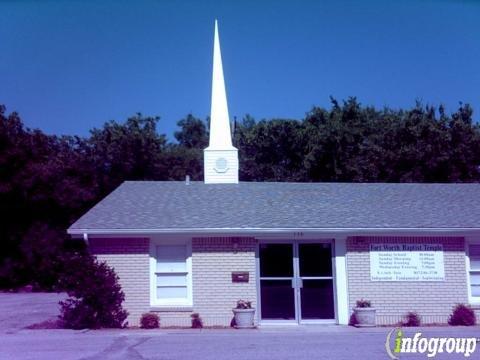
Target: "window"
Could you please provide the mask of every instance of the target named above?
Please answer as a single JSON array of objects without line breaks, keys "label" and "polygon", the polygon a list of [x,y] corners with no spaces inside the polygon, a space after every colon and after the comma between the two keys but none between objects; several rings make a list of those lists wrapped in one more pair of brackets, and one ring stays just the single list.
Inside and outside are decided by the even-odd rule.
[{"label": "window", "polygon": [[469,275],[469,280],[470,290],[469,290],[471,302],[480,302],[480,243],[469,243],[468,246],[468,257],[469,269],[468,267]]},{"label": "window", "polygon": [[192,304],[191,287],[191,247],[190,242],[164,243],[152,241],[151,248],[151,305],[179,306],[183,305],[188,306]]}]

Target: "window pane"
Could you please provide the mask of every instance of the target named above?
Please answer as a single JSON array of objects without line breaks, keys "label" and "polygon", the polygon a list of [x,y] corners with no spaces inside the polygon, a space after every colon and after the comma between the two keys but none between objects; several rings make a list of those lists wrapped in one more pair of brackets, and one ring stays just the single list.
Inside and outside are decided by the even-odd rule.
[{"label": "window pane", "polygon": [[472,296],[476,297],[480,297],[480,286],[476,285],[472,286],[471,285],[471,290]]},{"label": "window pane", "polygon": [[157,264],[156,271],[159,272],[186,272],[186,262],[187,254],[186,245],[160,245],[162,246],[157,246],[156,251]]},{"label": "window pane", "polygon": [[157,285],[158,287],[163,286],[186,286],[187,284],[186,275],[179,275],[161,274],[157,274]]},{"label": "window pane", "polygon": [[301,309],[302,319],[335,319],[334,307],[333,280],[303,280],[303,286],[301,289]]},{"label": "window pane", "polygon": [[260,276],[265,277],[293,277],[293,244],[260,244]]},{"label": "window pane", "polygon": [[327,243],[322,244],[314,243],[310,244],[302,243],[299,246],[299,254],[300,276],[304,277],[325,276],[332,276],[332,262],[331,245]]},{"label": "window pane", "polygon": [[178,298],[186,299],[187,297],[187,288],[186,286],[183,286],[179,287],[157,287],[157,298],[160,299],[180,299]]},{"label": "window pane", "polygon": [[294,291],[291,280],[261,280],[261,305],[262,319],[281,319],[288,320],[295,319],[295,302]]},{"label": "window pane", "polygon": [[473,285],[480,285],[480,273],[471,273],[470,276],[470,283]]},{"label": "window pane", "polygon": [[470,268],[472,270],[480,270],[480,244],[470,244],[469,247]]},{"label": "window pane", "polygon": [[480,257],[478,258],[477,258],[470,256],[470,269],[473,270],[480,270]]},{"label": "window pane", "polygon": [[480,244],[470,244],[469,247],[469,255],[472,256],[477,257],[475,258],[480,258]]}]

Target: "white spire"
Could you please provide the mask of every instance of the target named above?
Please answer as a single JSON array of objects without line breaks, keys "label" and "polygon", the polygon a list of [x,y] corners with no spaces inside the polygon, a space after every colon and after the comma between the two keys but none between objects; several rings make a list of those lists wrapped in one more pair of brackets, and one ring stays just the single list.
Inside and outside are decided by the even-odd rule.
[{"label": "white spire", "polygon": [[214,50],[213,55],[212,95],[211,102],[210,135],[209,148],[218,150],[222,149],[232,149],[232,144],[230,128],[230,123],[225,86],[222,62],[220,46],[217,20],[215,20]]},{"label": "white spire", "polygon": [[238,183],[238,150],[232,146],[232,141],[230,129],[230,124],[225,86],[222,63],[217,21],[215,19],[214,51],[213,56],[212,94],[211,103],[210,132],[209,147],[204,150],[204,179],[206,184],[213,184]]}]

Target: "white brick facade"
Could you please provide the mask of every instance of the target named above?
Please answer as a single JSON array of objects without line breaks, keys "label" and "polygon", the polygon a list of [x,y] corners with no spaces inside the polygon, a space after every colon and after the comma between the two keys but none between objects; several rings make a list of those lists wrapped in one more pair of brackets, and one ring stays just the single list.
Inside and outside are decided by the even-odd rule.
[{"label": "white brick facade", "polygon": [[[458,303],[468,303],[464,240],[462,237],[353,237],[347,239],[347,268],[349,303],[351,310],[355,305],[356,300],[363,298],[371,301],[373,306],[377,309],[377,324],[394,324],[400,321],[407,312],[414,311],[421,315],[423,323],[446,323],[454,305]],[[443,245],[444,255],[445,280],[438,282],[370,282],[370,262],[369,245],[373,243],[439,243]]]},{"label": "white brick facade", "polygon": [[[396,324],[408,311],[416,311],[422,318],[423,323],[446,323],[454,305],[458,303],[468,303],[464,239],[460,237],[348,237],[346,243],[346,260],[349,313],[355,305],[355,301],[362,298],[370,300],[377,309],[377,324]],[[90,238],[90,251],[101,261],[106,261],[109,266],[113,267],[120,279],[120,283],[125,294],[124,306],[129,313],[129,325],[138,325],[141,314],[151,311],[159,312],[162,326],[190,326],[190,316],[192,312],[198,312],[202,318],[205,326],[229,326],[232,318],[232,309],[238,299],[250,300],[257,309],[256,257],[257,239],[249,237],[193,237],[192,245],[193,307],[180,309],[173,307],[166,308],[150,307],[150,295],[149,238]],[[370,243],[438,243],[443,244],[445,272],[445,280],[438,282],[371,282],[370,277],[370,258],[369,247]],[[233,283],[231,276],[233,271],[249,271],[249,283]]]},{"label": "white brick facade", "polygon": [[[256,294],[256,263],[255,259],[256,243],[254,238],[193,238],[192,243],[193,301],[193,308],[180,311],[174,307],[163,309],[150,306],[149,238],[138,239],[114,238],[90,239],[90,251],[101,261],[106,261],[109,266],[113,267],[120,279],[120,283],[125,294],[125,301],[124,306],[130,314],[128,320],[130,325],[138,325],[141,314],[151,311],[159,312],[162,326],[190,326],[190,314],[197,311],[203,320],[205,326],[229,326],[233,315],[231,310],[239,299],[252,301],[253,306],[257,307]],[[249,283],[232,283],[231,275],[232,271],[249,271]]]},{"label": "white brick facade", "polygon": [[[193,267],[193,288],[194,310],[200,314],[204,321],[205,325],[229,325],[233,316],[232,309],[236,304],[237,300],[241,299],[252,301],[252,306],[257,307],[256,294],[256,264],[255,260],[256,242],[254,238],[194,238],[192,243]],[[249,271],[249,283],[232,283],[231,271]]]},{"label": "white brick facade", "polygon": [[120,280],[120,284],[125,295],[124,307],[129,313],[128,321],[130,325],[138,325],[141,314],[149,311],[150,301],[149,296],[150,292],[149,271],[149,238],[96,238],[89,241],[90,252],[97,257],[98,261],[105,261],[108,265],[114,269]]}]

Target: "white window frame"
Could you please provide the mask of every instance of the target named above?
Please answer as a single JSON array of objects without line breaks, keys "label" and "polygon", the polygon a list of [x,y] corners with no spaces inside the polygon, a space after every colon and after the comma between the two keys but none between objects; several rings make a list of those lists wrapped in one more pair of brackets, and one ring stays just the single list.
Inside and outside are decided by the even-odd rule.
[{"label": "white window frame", "polygon": [[476,245],[480,245],[480,238],[466,238],[465,245],[466,267],[467,279],[468,295],[469,303],[472,304],[476,305],[480,305],[480,296],[472,296],[470,277],[471,268],[470,263],[469,247],[473,244]]},{"label": "white window frame", "polygon": [[[162,239],[150,238],[150,257],[149,261],[150,267],[150,306],[155,307],[189,307],[193,306],[192,285],[192,246],[191,239]],[[157,262],[156,255],[156,247],[164,245],[186,245],[187,255],[186,253],[187,289],[187,298],[181,299],[158,299],[157,296],[156,269]]]}]

